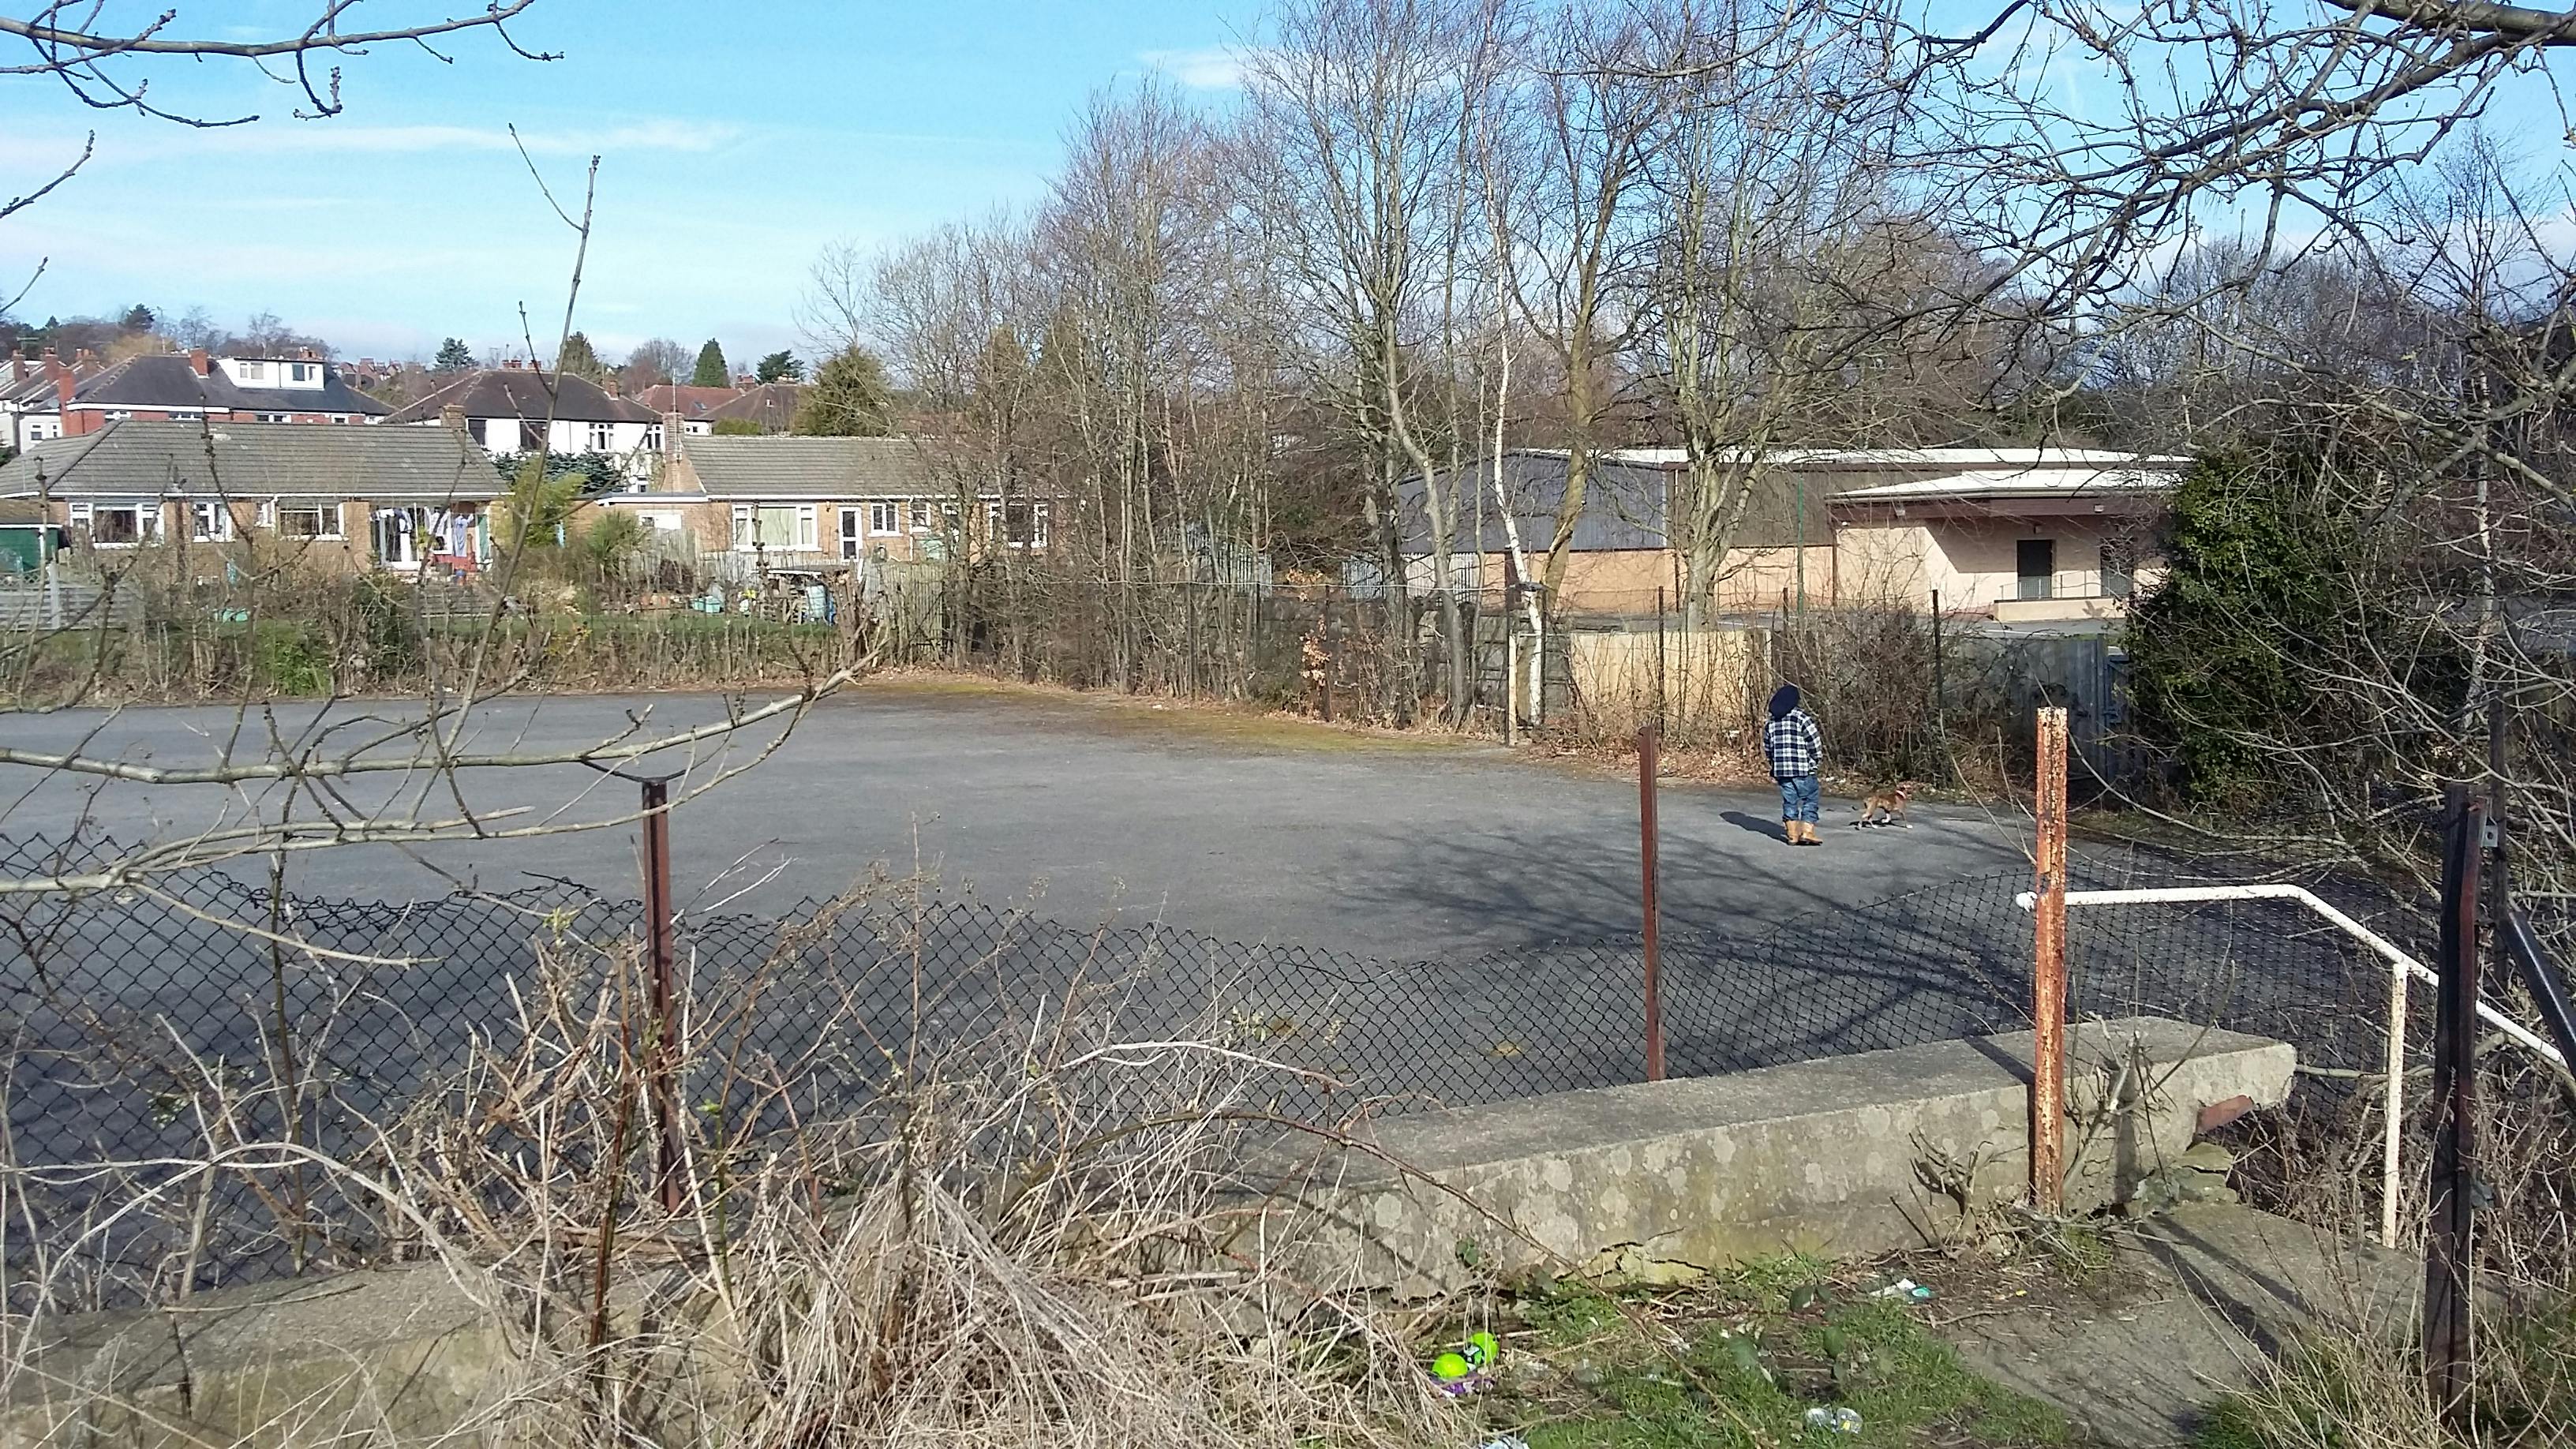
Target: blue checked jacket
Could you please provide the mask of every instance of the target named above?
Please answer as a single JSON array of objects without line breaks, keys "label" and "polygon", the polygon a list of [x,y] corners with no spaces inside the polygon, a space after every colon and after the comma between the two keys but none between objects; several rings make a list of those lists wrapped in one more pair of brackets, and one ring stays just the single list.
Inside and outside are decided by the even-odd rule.
[{"label": "blue checked jacket", "polygon": [[1771,773],[1777,779],[1790,779],[1818,774],[1821,754],[1820,734],[1816,721],[1802,708],[1793,710],[1779,720],[1766,722],[1764,744]]}]

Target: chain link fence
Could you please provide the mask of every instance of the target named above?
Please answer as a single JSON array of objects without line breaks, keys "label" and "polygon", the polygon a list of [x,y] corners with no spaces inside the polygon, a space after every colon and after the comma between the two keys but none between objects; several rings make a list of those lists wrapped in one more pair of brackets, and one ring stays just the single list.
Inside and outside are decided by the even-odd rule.
[{"label": "chain link fence", "polygon": [[[76,1282],[85,1302],[121,1301],[365,1261],[390,1229],[381,1206],[312,1186],[316,1156],[344,1166],[387,1156],[395,1126],[464,1078],[538,1045],[546,1020],[584,1018],[650,1034],[636,979],[642,909],[561,889],[404,903],[287,898],[209,871],[109,892],[0,896],[0,1026],[8,1036],[7,1261],[14,1298]],[[1635,937],[1536,945],[1457,962],[1394,962],[1308,948],[1223,942],[1168,928],[1080,927],[899,888],[762,917],[711,913],[679,921],[679,1106],[741,1141],[773,1140],[823,1122],[858,1123],[925,1064],[962,1043],[1034,1042],[1071,1012],[1127,1041],[1212,1040],[1278,1064],[1270,1112],[1324,1122],[1640,1081],[1643,1074],[1642,949]],[[1669,1071],[1697,1076],[2028,1027],[2031,921],[2013,900],[2027,875],[1979,877],[1739,935],[1666,935],[1660,960]],[[2090,1018],[2149,1013],[2289,1039],[2309,1062],[2362,1071],[2380,1059],[2386,966],[2283,902],[2229,902],[2190,907],[2090,908],[2073,914],[2071,1012]],[[113,853],[18,842],[0,865],[21,880]],[[2078,887],[2151,883],[2125,871],[2077,878]]]}]

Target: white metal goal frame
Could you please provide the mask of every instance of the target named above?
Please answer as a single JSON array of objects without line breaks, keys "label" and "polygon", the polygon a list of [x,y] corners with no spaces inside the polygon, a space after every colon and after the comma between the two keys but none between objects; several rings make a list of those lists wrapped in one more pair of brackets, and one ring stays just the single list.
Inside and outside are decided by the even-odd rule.
[{"label": "white metal goal frame", "polygon": [[[2246,884],[2126,889],[2067,890],[2066,906],[2190,904],[2248,900],[2288,900],[2306,907],[2390,963],[2385,1085],[2380,1239],[2383,1245],[2395,1246],[2399,1197],[2398,1188],[2409,977],[2438,987],[2439,974],[2390,941],[2302,887],[2285,883]],[[2569,1065],[2558,1048],[2481,1000],[2476,1008],[2480,1017],[2513,1041],[2564,1069]],[[2015,902],[2026,911],[2036,908],[2037,893],[2021,892]]]}]

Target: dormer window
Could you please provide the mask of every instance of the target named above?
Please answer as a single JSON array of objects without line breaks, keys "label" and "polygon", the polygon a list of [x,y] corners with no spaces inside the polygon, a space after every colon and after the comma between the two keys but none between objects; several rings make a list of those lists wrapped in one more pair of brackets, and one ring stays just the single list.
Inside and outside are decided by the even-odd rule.
[{"label": "dormer window", "polygon": [[288,380],[297,383],[303,383],[310,380],[314,365],[297,362],[287,364]]},{"label": "dormer window", "polygon": [[244,361],[240,363],[245,381],[265,381],[267,364],[263,361]]}]

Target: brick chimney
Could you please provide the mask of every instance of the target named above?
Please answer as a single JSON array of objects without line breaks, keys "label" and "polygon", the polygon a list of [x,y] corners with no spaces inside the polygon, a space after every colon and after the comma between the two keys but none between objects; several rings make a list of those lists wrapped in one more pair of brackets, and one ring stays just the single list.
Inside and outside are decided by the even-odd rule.
[{"label": "brick chimney", "polygon": [[54,348],[47,347],[41,355],[40,364],[43,371],[47,376],[58,379],[65,375],[65,370]]},{"label": "brick chimney", "polygon": [[450,430],[462,436],[467,434],[467,423],[466,416],[461,404],[449,403],[442,407],[440,414],[441,423]]},{"label": "brick chimney", "polygon": [[686,430],[681,413],[674,411],[661,413],[662,455],[666,458],[676,458],[680,451],[680,440]]},{"label": "brick chimney", "polygon": [[205,348],[198,347],[189,349],[188,358],[193,372],[200,377],[209,375],[210,365],[209,354]]}]

